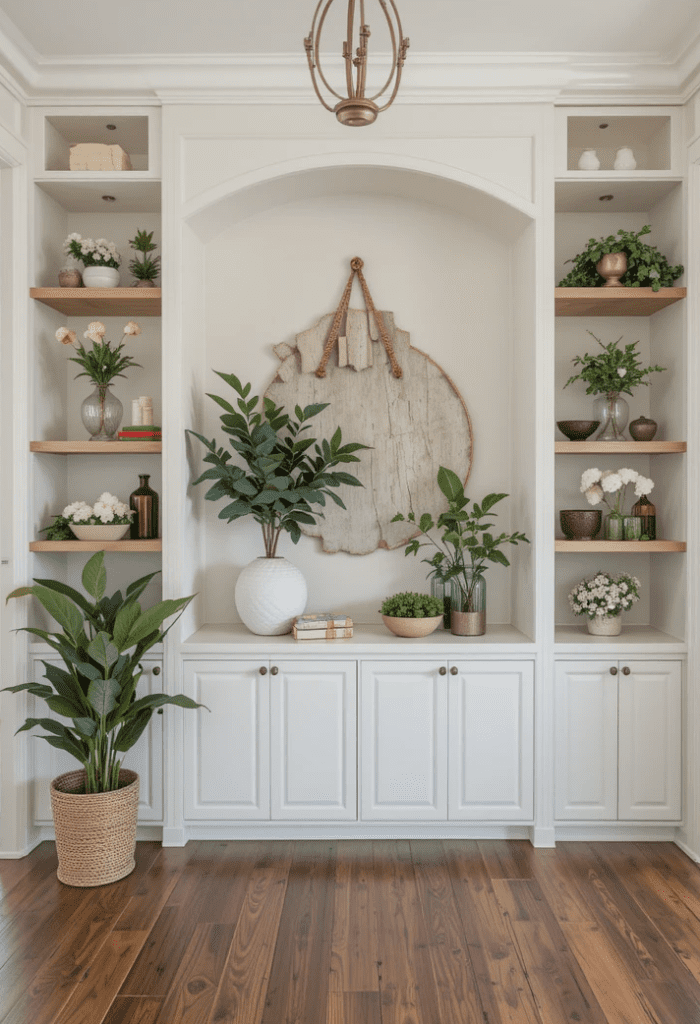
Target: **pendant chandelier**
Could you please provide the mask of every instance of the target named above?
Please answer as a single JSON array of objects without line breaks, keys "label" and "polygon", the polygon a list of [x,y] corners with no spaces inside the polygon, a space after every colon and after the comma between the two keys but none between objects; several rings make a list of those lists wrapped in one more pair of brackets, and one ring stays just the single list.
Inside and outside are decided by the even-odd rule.
[{"label": "pendant chandelier", "polygon": [[[346,95],[336,91],[328,82],[322,70],[320,52],[322,31],[330,8],[335,0],[319,0],[308,37],[304,41],[313,85],[318,98],[327,110],[334,112],[341,123],[350,126],[361,126],[373,123],[379,113],[391,105],[397,94],[409,44],[409,38],[403,38],[400,18],[394,0],[376,0],[381,7],[390,34],[392,50],[392,62],[388,78],[380,90],[370,97],[365,96],[370,28],[365,19],[365,0],[359,0],[359,16],[356,23],[356,0],[348,0],[347,21],[347,35],[343,45],[346,76]],[[320,85],[340,101],[333,105],[324,98]],[[389,99],[380,106],[376,101],[390,92]]]}]

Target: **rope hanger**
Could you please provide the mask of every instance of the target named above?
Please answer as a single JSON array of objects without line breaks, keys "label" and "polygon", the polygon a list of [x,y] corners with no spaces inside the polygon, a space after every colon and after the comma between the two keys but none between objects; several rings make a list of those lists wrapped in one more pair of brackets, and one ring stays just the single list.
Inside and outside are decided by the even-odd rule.
[{"label": "rope hanger", "polygon": [[324,378],[326,374],[326,368],[333,346],[337,343],[341,324],[348,311],[353,282],[356,274],[362,288],[368,319],[370,314],[374,316],[380,336],[391,365],[392,372],[395,378],[400,379],[403,375],[395,355],[392,342],[386,330],[382,315],[375,307],[362,271],[363,261],[360,257],[356,257],[351,260],[351,273],[330,327],[329,333],[325,343],[321,359],[315,373],[318,378]]}]

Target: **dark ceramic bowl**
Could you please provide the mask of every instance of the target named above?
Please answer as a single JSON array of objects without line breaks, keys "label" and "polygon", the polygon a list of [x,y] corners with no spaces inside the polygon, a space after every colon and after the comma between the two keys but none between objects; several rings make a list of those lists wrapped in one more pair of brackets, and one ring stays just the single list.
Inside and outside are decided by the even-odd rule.
[{"label": "dark ceramic bowl", "polygon": [[600,421],[578,420],[567,420],[565,421],[558,421],[557,425],[563,434],[571,441],[585,441],[596,429],[600,425]]},{"label": "dark ceramic bowl", "polygon": [[591,540],[596,536],[600,529],[602,521],[602,510],[560,510],[560,523],[562,531],[567,538],[573,540]]},{"label": "dark ceramic bowl", "polygon": [[629,432],[633,439],[638,442],[644,442],[651,441],[654,437],[658,428],[658,424],[654,421],[641,416],[629,424]]}]

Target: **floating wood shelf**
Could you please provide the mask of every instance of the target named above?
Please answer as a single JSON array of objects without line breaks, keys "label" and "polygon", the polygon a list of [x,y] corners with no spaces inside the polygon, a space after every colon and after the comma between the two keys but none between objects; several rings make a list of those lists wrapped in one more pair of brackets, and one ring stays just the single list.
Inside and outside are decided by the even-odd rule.
[{"label": "floating wood shelf", "polygon": [[555,454],[641,454],[674,453],[685,453],[687,449],[687,441],[659,441],[637,442],[632,441],[610,442],[585,441],[581,442],[565,441],[555,441]]},{"label": "floating wood shelf", "polygon": [[29,546],[30,550],[36,552],[93,552],[102,550],[112,552],[136,552],[140,553],[153,552],[160,552],[162,548],[162,539],[140,540],[133,540],[129,539],[114,541],[80,541],[76,540],[52,541],[45,540],[31,542]]},{"label": "floating wood shelf", "polygon": [[645,553],[668,552],[686,552],[686,542],[669,540],[635,541],[591,540],[587,541],[581,540],[555,539],[555,552],[562,553]]},{"label": "floating wood shelf", "polygon": [[105,288],[99,289],[50,287],[52,288],[30,288],[30,297],[37,300],[67,316],[157,316],[161,316],[161,288]]},{"label": "floating wood shelf", "polygon": [[83,441],[62,440],[58,441],[30,441],[30,451],[35,452],[62,454],[160,454],[162,450],[162,442],[158,441]]},{"label": "floating wood shelf", "polygon": [[559,288],[555,289],[555,316],[581,317],[586,316],[651,316],[659,310],[686,297],[687,288],[663,288],[656,292],[649,288]]}]

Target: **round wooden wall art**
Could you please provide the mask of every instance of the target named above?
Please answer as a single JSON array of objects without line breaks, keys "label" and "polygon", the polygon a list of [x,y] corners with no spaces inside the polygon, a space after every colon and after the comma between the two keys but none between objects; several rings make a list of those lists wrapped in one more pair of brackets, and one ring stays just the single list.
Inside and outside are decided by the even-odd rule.
[{"label": "round wooden wall art", "polygon": [[[409,334],[395,326],[393,313],[348,309],[340,319],[341,333],[326,356],[324,377],[316,376],[337,314],[324,315],[311,329],[296,335],[296,347],[283,343],[274,348],[282,364],[264,395],[286,409],[317,403],[330,403],[309,426],[311,436],[330,438],[339,425],[345,442],[357,441],[371,446],[371,450],[357,452],[361,461],[347,466],[365,486],[340,488],[338,492],[347,507],[346,511],[328,501],[316,526],[301,526],[305,535],[321,537],[324,551],[368,554],[380,547],[392,549],[404,545],[416,532],[405,523],[390,523],[396,512],[439,512],[447,506],[435,482],[440,465],[453,469],[466,483],[471,468],[473,439],[469,414],[460,393],[441,367],[423,352],[411,346]],[[393,368],[402,374],[395,377],[387,347],[394,357]],[[386,339],[380,340],[379,317]]]}]

